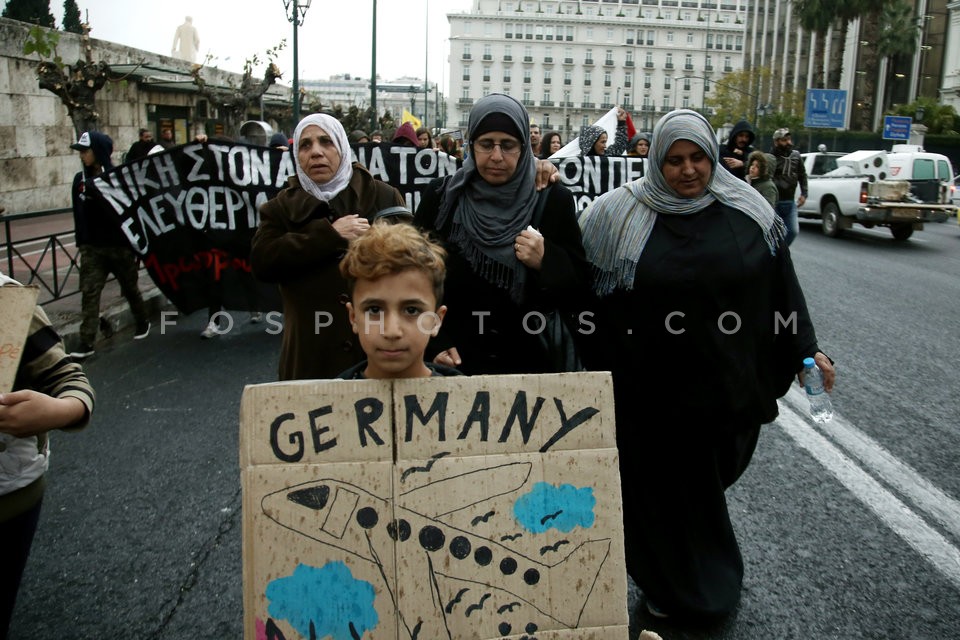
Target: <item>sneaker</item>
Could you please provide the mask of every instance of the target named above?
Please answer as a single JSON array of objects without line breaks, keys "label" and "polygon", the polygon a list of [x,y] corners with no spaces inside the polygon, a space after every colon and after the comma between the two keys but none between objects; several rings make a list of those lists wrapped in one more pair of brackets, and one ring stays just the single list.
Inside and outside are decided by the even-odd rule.
[{"label": "sneaker", "polygon": [[646,600],[646,607],[649,614],[656,618],[661,619],[665,619],[669,617],[669,614],[655,604],[648,598]]},{"label": "sneaker", "polygon": [[95,353],[94,346],[86,344],[81,344],[77,350],[70,353],[69,354],[70,357],[76,360],[82,360],[88,357],[93,355]]},{"label": "sneaker", "polygon": [[201,333],[200,335],[202,339],[209,339],[220,335],[219,327],[216,321],[210,321],[206,327]]},{"label": "sneaker", "polygon": [[251,313],[250,318],[250,323],[255,324],[262,322],[263,318],[262,312],[258,312]]},{"label": "sneaker", "polygon": [[135,334],[133,338],[135,340],[140,340],[146,338],[149,334],[152,326],[151,322],[147,321],[146,323],[142,324],[138,323]]},{"label": "sneaker", "polygon": [[102,333],[105,337],[109,339],[114,335],[115,331],[113,326],[104,316],[99,316],[99,328]]}]

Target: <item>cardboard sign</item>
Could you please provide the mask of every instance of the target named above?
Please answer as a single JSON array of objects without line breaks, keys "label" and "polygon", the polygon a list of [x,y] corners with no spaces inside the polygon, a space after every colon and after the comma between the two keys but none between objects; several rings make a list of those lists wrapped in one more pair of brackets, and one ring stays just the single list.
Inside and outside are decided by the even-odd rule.
[{"label": "cardboard sign", "polygon": [[529,638],[628,638],[621,498],[611,379],[607,372],[546,375],[453,377],[386,381],[304,381],[247,386],[242,399],[240,452],[243,492],[244,637],[248,640],[366,639]]},{"label": "cardboard sign", "polygon": [[5,393],[12,390],[39,294],[39,288],[35,286],[23,286],[9,285],[0,287],[0,393]]}]

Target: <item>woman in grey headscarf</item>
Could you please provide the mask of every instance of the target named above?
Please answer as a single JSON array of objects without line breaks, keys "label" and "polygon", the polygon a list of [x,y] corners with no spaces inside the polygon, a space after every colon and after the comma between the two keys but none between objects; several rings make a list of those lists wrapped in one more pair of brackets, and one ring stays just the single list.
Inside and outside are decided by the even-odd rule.
[{"label": "woman in grey headscarf", "polygon": [[393,187],[376,179],[359,164],[350,162],[350,148],[346,132],[339,121],[325,114],[313,114],[304,118],[295,129],[293,146],[296,174],[276,197],[261,205],[259,226],[252,242],[251,263],[255,277],[265,282],[279,283],[283,303],[283,334],[279,370],[279,380],[331,378],[363,359],[364,355],[348,323],[345,306],[347,286],[339,271],[338,264],[350,240],[365,233],[377,212],[405,205],[402,195]]},{"label": "woman in grey headscarf", "polygon": [[612,369],[624,500],[625,544],[628,570],[644,593],[650,613],[685,618],[715,618],[736,609],[744,567],[723,494],[748,467],[762,425],[777,417],[777,398],[785,394],[805,357],[813,356],[824,372],[828,391],[835,381],[831,361],[820,351],[783,235],[783,227],[772,208],[753,188],[719,167],[718,145],[708,121],[694,111],[680,110],[665,115],[653,131],[647,176],[599,197],[579,218],[587,255],[595,270],[594,290],[599,297],[596,334],[606,337],[608,350],[604,361],[587,364]]},{"label": "woman in grey headscarf", "polygon": [[[436,363],[457,367],[467,374],[536,373],[550,370],[546,356],[538,347],[538,319],[524,318],[529,311],[575,308],[588,292],[589,268],[584,256],[572,193],[556,184],[539,197],[534,185],[538,165],[529,143],[529,117],[524,107],[515,98],[493,93],[477,101],[470,113],[467,136],[469,152],[462,168],[452,175],[429,184],[414,217],[417,226],[437,233],[448,252],[445,303],[449,310],[434,346]],[[539,230],[530,228],[540,197],[545,198]]]}]

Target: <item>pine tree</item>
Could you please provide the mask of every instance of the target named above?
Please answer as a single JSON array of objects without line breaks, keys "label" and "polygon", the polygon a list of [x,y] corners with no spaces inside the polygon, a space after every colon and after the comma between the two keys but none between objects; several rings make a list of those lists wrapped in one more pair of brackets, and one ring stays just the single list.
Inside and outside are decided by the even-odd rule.
[{"label": "pine tree", "polygon": [[55,20],[50,11],[49,0],[8,0],[2,16],[8,18],[51,28],[56,28]]},{"label": "pine tree", "polygon": [[81,17],[80,10],[75,0],[64,0],[63,6],[64,10],[63,22],[62,27],[64,31],[80,34],[82,33],[81,22]]}]

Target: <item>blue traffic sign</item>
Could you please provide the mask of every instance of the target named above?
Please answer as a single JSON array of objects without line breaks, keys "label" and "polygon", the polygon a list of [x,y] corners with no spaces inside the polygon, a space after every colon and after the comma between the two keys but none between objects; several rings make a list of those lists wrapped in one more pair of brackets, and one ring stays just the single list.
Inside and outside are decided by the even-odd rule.
[{"label": "blue traffic sign", "polygon": [[847,104],[847,91],[832,89],[807,89],[805,107],[805,115],[804,126],[808,128],[843,128],[845,124],[845,119]]},{"label": "blue traffic sign", "polygon": [[909,141],[910,137],[912,121],[912,117],[896,116],[888,116],[884,117],[883,133],[882,138],[886,140],[896,140]]}]

